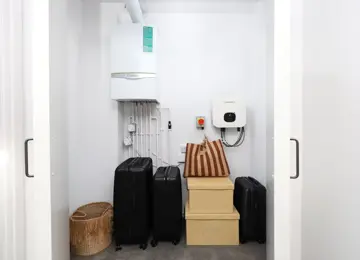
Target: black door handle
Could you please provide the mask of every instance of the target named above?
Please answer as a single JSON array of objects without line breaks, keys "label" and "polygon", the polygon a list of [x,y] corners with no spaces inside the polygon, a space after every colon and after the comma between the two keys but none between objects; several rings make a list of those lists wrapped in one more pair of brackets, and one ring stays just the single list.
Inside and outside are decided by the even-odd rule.
[{"label": "black door handle", "polygon": [[299,177],[300,173],[300,168],[299,151],[300,147],[299,146],[299,141],[297,139],[293,138],[292,138],[289,140],[295,142],[296,146],[296,174],[294,176],[290,176],[291,179],[297,179]]},{"label": "black door handle", "polygon": [[33,176],[35,175],[31,175],[29,174],[29,170],[28,153],[28,143],[31,141],[33,141],[33,138],[28,138],[30,139],[26,139],[24,144],[25,152],[25,173],[26,177],[31,178],[35,177]]}]

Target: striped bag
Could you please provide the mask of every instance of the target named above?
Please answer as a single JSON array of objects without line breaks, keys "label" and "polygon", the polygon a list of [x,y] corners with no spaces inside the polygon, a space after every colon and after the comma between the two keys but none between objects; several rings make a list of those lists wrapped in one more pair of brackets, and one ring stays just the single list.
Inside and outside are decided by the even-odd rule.
[{"label": "striped bag", "polygon": [[220,139],[215,141],[210,141],[205,137],[204,141],[200,144],[187,143],[186,152],[185,166],[184,173],[184,177],[224,177],[229,176],[230,172],[223,147]]}]

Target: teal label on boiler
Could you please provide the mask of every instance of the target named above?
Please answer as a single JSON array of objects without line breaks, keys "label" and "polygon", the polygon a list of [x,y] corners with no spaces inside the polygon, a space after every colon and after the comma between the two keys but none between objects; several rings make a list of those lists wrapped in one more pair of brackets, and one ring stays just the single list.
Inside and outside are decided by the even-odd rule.
[{"label": "teal label on boiler", "polygon": [[153,50],[153,27],[143,26],[143,52],[152,52]]}]

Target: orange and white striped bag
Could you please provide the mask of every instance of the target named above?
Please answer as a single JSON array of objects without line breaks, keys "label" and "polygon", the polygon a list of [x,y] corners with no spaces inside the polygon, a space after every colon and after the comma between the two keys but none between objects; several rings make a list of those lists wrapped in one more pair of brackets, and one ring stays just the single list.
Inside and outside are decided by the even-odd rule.
[{"label": "orange and white striped bag", "polygon": [[215,141],[209,141],[206,136],[202,144],[197,144],[187,143],[184,173],[184,177],[224,177],[229,176],[230,172],[225,153],[220,139]]}]

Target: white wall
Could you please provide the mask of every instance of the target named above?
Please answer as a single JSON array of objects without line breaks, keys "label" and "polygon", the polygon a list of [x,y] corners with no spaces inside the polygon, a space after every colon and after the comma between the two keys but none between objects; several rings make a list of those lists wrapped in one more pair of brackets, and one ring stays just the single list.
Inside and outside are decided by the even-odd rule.
[{"label": "white wall", "polygon": [[[227,155],[231,171],[233,177],[237,176],[248,175],[256,176],[261,182],[265,183],[265,72],[265,33],[261,9],[255,4],[251,6],[244,5],[244,11],[240,13],[176,13],[164,14],[160,13],[147,15],[146,21],[158,27],[158,73],[161,97],[161,106],[170,109],[173,126],[171,137],[172,148],[171,153],[172,163],[176,163],[180,150],[179,146],[188,142],[201,143],[205,133],[211,139],[219,139],[219,131],[211,126],[211,101],[220,96],[238,96],[245,100],[247,107],[248,124],[245,143],[240,148],[226,148]],[[195,126],[195,116],[206,116],[206,122],[205,131],[197,130]],[[236,131],[228,138],[233,140],[236,135]]]},{"label": "white wall", "polygon": [[69,66],[70,80],[68,95],[69,99],[68,104],[69,172],[69,196],[71,212],[81,205],[91,202],[100,201],[107,201],[112,202],[114,170],[121,161],[119,136],[123,136],[118,126],[119,118],[119,107],[118,103],[110,99],[110,76],[109,46],[110,26],[101,27],[102,23],[106,24],[109,20],[107,16],[101,13],[100,1],[82,1],[82,7],[71,12],[74,25],[69,45],[72,56],[72,62]]},{"label": "white wall", "polygon": [[341,259],[354,260],[359,258],[360,202],[360,192],[359,188],[360,178],[359,170],[360,138],[360,101],[360,76],[359,72],[360,64],[360,18],[359,14],[360,6],[360,1],[345,0],[340,2],[333,0],[327,1],[325,9],[323,0],[304,1],[303,17],[304,41],[303,122],[304,157],[303,162],[303,231],[302,243],[303,247],[303,259],[321,259],[336,260]]},{"label": "white wall", "polygon": [[[266,92],[266,30],[262,2],[240,2],[234,10],[228,8],[228,12],[210,12],[204,13],[183,11],[182,13],[150,13],[145,15],[146,22],[158,28],[158,71],[161,93],[161,106],[170,109],[172,123],[170,163],[176,164],[180,150],[179,145],[188,142],[201,142],[205,132],[211,139],[219,138],[219,132],[211,126],[210,109],[211,100],[221,95],[237,95],[244,99],[247,104],[247,130],[245,143],[240,148],[226,148],[233,179],[237,176],[252,175],[265,184]],[[119,149],[122,135],[118,113],[119,109],[117,103],[109,99],[109,81],[108,48],[111,25],[129,21],[128,15],[124,12],[122,4],[111,4],[88,0],[83,2],[82,25],[79,47],[80,80],[76,87],[71,87],[69,109],[70,120],[69,124],[70,200],[72,210],[81,204],[96,200],[112,200],[112,185],[114,170],[123,156]],[[206,116],[207,124],[204,132],[196,129],[194,120],[197,115]],[[228,138],[234,140],[236,132]]]},{"label": "white wall", "polygon": [[[68,193],[68,143],[67,120],[67,99],[68,95],[66,86],[67,82],[67,66],[68,62],[72,57],[68,55],[66,41],[67,37],[68,23],[67,17],[68,9],[73,8],[72,4],[68,5],[69,1],[58,0],[49,2],[50,52],[49,59],[50,57],[50,106],[50,148],[51,170],[51,222],[52,246],[51,250],[52,256],[52,260],[65,260],[70,259],[68,217],[69,204]],[[73,0],[72,3],[77,3]]]}]

